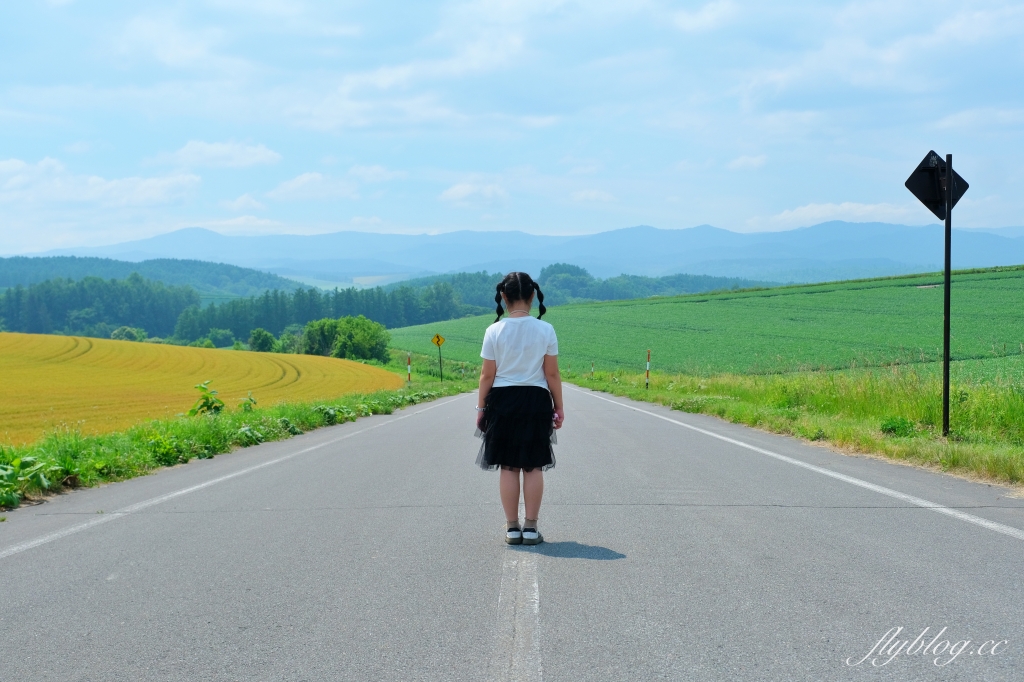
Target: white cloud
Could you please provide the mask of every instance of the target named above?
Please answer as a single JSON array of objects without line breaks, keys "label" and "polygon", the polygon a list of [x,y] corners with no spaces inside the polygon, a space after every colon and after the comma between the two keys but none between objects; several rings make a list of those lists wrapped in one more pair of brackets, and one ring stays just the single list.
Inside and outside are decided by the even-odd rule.
[{"label": "white cloud", "polygon": [[266,207],[250,194],[246,193],[233,200],[221,202],[221,205],[228,209],[237,211],[244,210],[256,210],[263,209]]},{"label": "white cloud", "polygon": [[282,232],[283,223],[274,220],[247,215],[221,220],[195,221],[188,226],[212,228],[223,234],[249,235],[264,234],[277,234]]},{"label": "white cloud", "polygon": [[283,182],[274,189],[267,193],[268,197],[278,200],[326,199],[345,198],[357,198],[355,188],[348,182],[315,172],[307,172],[287,181]]},{"label": "white cloud", "polygon": [[975,108],[962,111],[946,116],[935,125],[937,129],[966,129],[973,128],[990,129],[996,127],[1019,126],[1024,123],[1024,109],[980,108]]},{"label": "white cloud", "polygon": [[741,156],[728,163],[728,167],[733,170],[746,170],[759,168],[764,165],[767,160],[767,155],[759,155],[757,156]]},{"label": "white cloud", "polygon": [[196,167],[200,166],[238,168],[259,165],[274,164],[282,158],[280,154],[269,149],[262,144],[250,145],[234,142],[212,143],[196,140],[191,140],[175,153],[157,158],[169,161],[185,167]]},{"label": "white cloud", "polygon": [[695,11],[679,11],[673,15],[673,22],[681,30],[688,32],[701,32],[710,30],[720,26],[736,14],[736,5],[730,0],[714,0]]},{"label": "white cloud", "polygon": [[70,173],[57,159],[46,158],[35,164],[30,164],[17,159],[0,160],[0,202],[46,203],[65,203],[69,202],[90,203],[106,206],[132,206],[167,203],[181,198],[200,184],[200,177],[190,174],[179,174],[152,178],[130,177],[109,180],[95,175],[77,175]]},{"label": "white cloud", "polygon": [[350,221],[351,225],[363,226],[373,226],[382,224],[383,221],[378,217],[374,216],[370,217],[354,216]]},{"label": "white cloud", "polygon": [[365,182],[381,182],[404,177],[406,174],[400,171],[390,171],[386,168],[380,165],[364,166],[357,165],[350,168],[348,172],[349,175]]},{"label": "white cloud", "polygon": [[764,229],[804,227],[833,220],[841,220],[855,222],[893,222],[910,221],[915,224],[919,224],[931,215],[922,207],[910,205],[897,205],[885,203],[869,204],[843,202],[841,203],[814,203],[783,211],[767,219],[755,218],[748,221],[748,227]]},{"label": "white cloud", "polygon": [[[754,68],[745,89],[761,87],[782,90],[797,86],[826,84],[828,88],[835,88],[838,81],[860,88],[921,92],[942,88],[948,77],[929,67],[943,64],[941,57],[949,54],[950,49],[1014,39],[1024,31],[1024,7],[1008,3],[1003,6],[985,9],[962,9],[958,12],[923,14],[914,10],[912,18],[905,17],[907,5],[898,3],[853,3],[835,16],[837,25],[823,31],[820,47],[797,52],[789,64],[761,69]],[[852,23],[849,17],[855,14],[857,19]],[[850,7],[859,9],[851,13]]]},{"label": "white cloud", "polygon": [[614,196],[607,192],[594,189],[587,189],[573,192],[571,197],[574,201],[581,202],[609,202],[614,201]]},{"label": "white cloud", "polygon": [[439,198],[444,201],[454,203],[464,203],[472,199],[477,199],[492,200],[501,199],[507,196],[507,192],[500,186],[496,184],[477,184],[465,182],[453,185],[442,192]]}]

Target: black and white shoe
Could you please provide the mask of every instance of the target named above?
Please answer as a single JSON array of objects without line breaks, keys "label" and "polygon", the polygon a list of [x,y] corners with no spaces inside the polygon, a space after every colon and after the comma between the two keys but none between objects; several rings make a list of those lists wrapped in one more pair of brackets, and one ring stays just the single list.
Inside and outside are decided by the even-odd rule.
[{"label": "black and white shoe", "polygon": [[523,544],[523,531],[518,528],[508,528],[506,531],[506,535],[505,540],[507,544],[514,545]]},{"label": "black and white shoe", "polygon": [[543,535],[535,528],[523,528],[521,534],[521,543],[525,545],[536,545],[543,542]]}]

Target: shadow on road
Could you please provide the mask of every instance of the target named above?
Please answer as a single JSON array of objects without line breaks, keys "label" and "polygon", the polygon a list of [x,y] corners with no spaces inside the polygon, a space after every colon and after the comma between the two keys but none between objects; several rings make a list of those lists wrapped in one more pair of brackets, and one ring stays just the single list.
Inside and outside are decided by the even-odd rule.
[{"label": "shadow on road", "polygon": [[518,551],[531,551],[545,556],[557,558],[600,560],[613,560],[625,558],[625,554],[604,547],[582,544],[574,541],[552,542],[547,542],[534,546],[514,546],[509,548]]}]

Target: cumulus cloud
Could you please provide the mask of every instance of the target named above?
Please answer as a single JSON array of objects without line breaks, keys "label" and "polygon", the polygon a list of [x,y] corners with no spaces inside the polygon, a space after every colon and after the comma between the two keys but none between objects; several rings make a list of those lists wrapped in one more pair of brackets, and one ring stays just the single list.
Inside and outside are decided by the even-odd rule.
[{"label": "cumulus cloud", "polygon": [[571,197],[574,201],[581,202],[607,202],[614,201],[614,196],[607,192],[594,189],[586,189],[572,193]]},{"label": "cumulus cloud", "polygon": [[282,158],[280,154],[269,149],[263,144],[255,145],[233,142],[211,143],[192,139],[181,148],[172,154],[160,158],[185,167],[197,167],[201,166],[212,167],[240,168],[261,165],[274,164]]},{"label": "cumulus cloud", "polygon": [[869,204],[850,202],[840,203],[814,203],[783,211],[766,219],[756,218],[747,222],[751,228],[770,229],[804,227],[832,220],[842,220],[854,222],[892,222],[911,221],[918,224],[930,215],[925,209],[911,205],[896,205],[887,203]]},{"label": "cumulus cloud", "polygon": [[477,184],[466,182],[453,185],[442,192],[439,198],[444,201],[452,203],[465,203],[473,199],[494,200],[501,199],[507,196],[507,192],[500,186],[496,184]]},{"label": "cumulus cloud", "polygon": [[701,32],[711,30],[723,24],[736,14],[736,5],[730,0],[714,0],[694,11],[679,11],[673,15],[673,21],[677,28],[686,32]]},{"label": "cumulus cloud", "polygon": [[179,199],[200,184],[200,177],[190,174],[176,174],[168,176],[147,178],[135,177],[108,179],[93,175],[77,175],[70,172],[57,159],[45,158],[37,163],[31,164],[18,159],[0,160],[0,202],[11,203],[71,203],[90,203],[106,206],[128,206],[160,204]]},{"label": "cumulus cloud", "polygon": [[355,189],[349,182],[314,172],[307,172],[280,184],[274,189],[267,193],[268,198],[279,200],[333,199],[342,198],[358,198]]},{"label": "cumulus cloud", "polygon": [[242,210],[264,209],[266,207],[250,194],[246,193],[233,200],[221,202],[221,205],[228,209],[237,211]]},{"label": "cumulus cloud", "polygon": [[728,164],[728,168],[732,170],[746,170],[759,168],[764,165],[767,160],[767,155],[758,155],[756,156],[741,156],[735,159]]}]

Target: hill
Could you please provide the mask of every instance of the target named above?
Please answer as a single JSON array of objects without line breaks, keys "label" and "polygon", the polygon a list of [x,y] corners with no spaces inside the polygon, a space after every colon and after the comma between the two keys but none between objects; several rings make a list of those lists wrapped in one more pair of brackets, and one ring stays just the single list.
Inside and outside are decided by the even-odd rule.
[{"label": "hill", "polygon": [[292,291],[302,286],[299,282],[270,273],[223,263],[163,258],[134,262],[95,257],[51,256],[47,257],[22,257],[0,258],[0,289],[33,284],[56,278],[80,280],[90,276],[105,279],[124,279],[134,272],[147,279],[174,286],[190,286],[198,292],[204,303],[218,300],[257,295],[269,290]]},{"label": "hill", "polygon": [[[618,300],[656,296],[670,296],[719,290],[771,286],[778,283],[754,281],[746,279],[680,274],[656,278],[631,275],[622,275],[606,279],[594,278],[586,269],[567,264],[554,264],[542,268],[537,279],[545,294],[545,302],[547,306],[576,302]],[[383,288],[388,292],[406,287],[419,290],[439,284],[450,284],[462,304],[476,309],[471,312],[481,314],[494,309],[495,286],[506,275],[502,271],[437,275],[407,280]]]},{"label": "hill", "polygon": [[344,360],[318,356],[273,354],[168,346],[88,338],[6,333],[0,333],[0,376],[4,377],[4,390],[0,392],[0,443],[17,444],[35,441],[45,431],[64,424],[76,426],[89,435],[126,428],[148,419],[170,417],[187,411],[198,397],[193,385],[208,380],[231,408],[251,390],[263,406],[285,401],[330,399],[346,393],[401,387],[404,383],[400,376],[378,368]]},{"label": "hill", "polygon": [[[156,258],[181,258],[224,262],[317,282],[318,286],[383,284],[436,273],[525,270],[534,273],[553,263],[574,263],[600,279],[625,274],[658,277],[680,273],[783,282],[816,282],[938,270],[943,262],[943,241],[941,225],[912,226],[877,223],[851,223],[835,221],[790,231],[742,234],[704,225],[686,229],[662,229],[640,226],[581,236],[543,236],[517,232],[456,232],[433,235],[409,235],[350,232],[310,235],[227,236],[194,227],[146,239],[103,247],[59,250],[48,255],[102,256],[137,261]],[[956,268],[986,267],[1024,263],[1024,240],[1013,227],[995,231],[954,230],[953,263]]]},{"label": "hill", "polygon": [[[652,366],[660,370],[695,374],[776,372],[803,369],[836,369],[901,362],[933,362],[941,358],[942,300],[941,275],[929,274],[893,278],[783,287],[761,290],[562,306],[550,309],[544,319],[554,325],[559,335],[562,366],[581,371],[595,362],[598,369],[642,368],[647,348],[652,349]],[[1024,268],[1017,268],[955,273],[953,280],[952,315],[952,345],[954,359],[987,358],[1024,354]],[[436,332],[445,336],[444,355],[451,359],[477,362],[484,329],[495,319],[489,315],[392,330],[392,346],[425,354],[433,348],[429,340]]]}]

